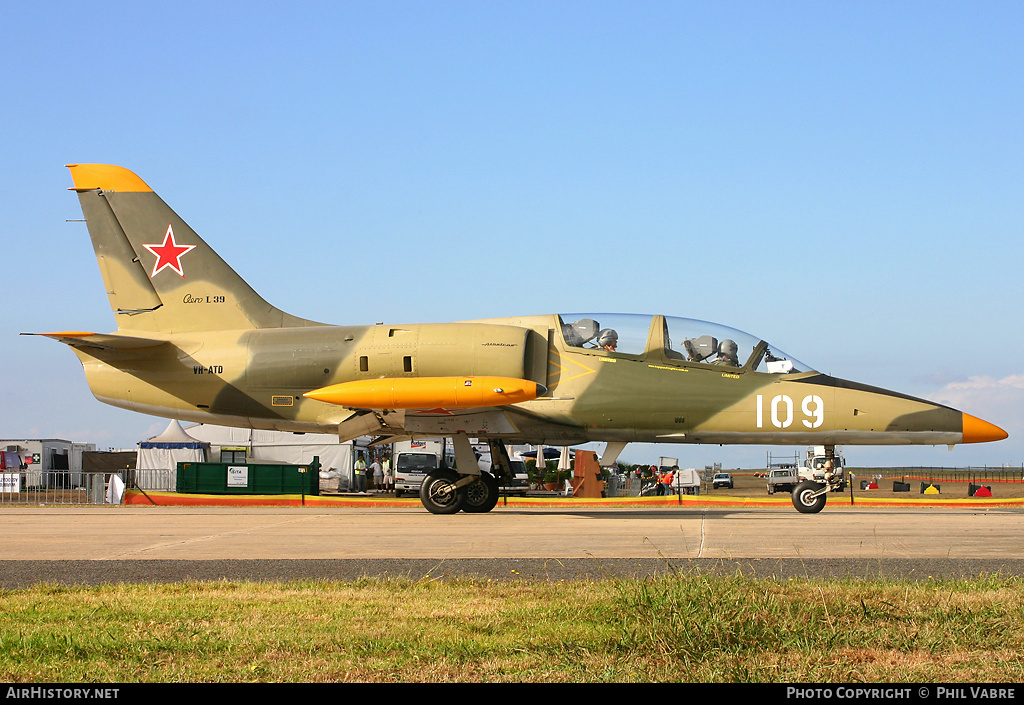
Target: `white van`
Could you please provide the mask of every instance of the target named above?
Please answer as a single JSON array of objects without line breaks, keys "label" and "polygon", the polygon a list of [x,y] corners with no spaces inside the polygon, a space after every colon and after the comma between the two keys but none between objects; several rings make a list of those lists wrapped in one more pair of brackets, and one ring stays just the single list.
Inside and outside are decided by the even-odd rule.
[{"label": "white van", "polygon": [[437,454],[429,451],[400,451],[393,457],[394,489],[396,498],[402,497],[404,493],[418,494],[423,481],[426,475],[439,467],[439,458]]},{"label": "white van", "polygon": [[[518,457],[510,457],[511,470],[513,478],[511,483],[499,487],[499,491],[504,495],[525,495],[530,486],[529,479],[524,460]],[[490,452],[481,453],[478,462],[480,469],[491,473],[492,462]]]},{"label": "white van", "polygon": [[521,458],[511,458],[510,462],[513,475],[513,485],[502,489],[508,492],[525,495],[530,486],[529,479],[525,463]]}]

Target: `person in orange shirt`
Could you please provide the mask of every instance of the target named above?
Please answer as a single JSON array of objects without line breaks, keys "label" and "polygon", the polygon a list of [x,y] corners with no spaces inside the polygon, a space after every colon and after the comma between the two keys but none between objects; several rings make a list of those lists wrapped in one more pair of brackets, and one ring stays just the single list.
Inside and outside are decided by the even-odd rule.
[{"label": "person in orange shirt", "polygon": [[674,468],[666,472],[664,476],[664,482],[666,489],[666,494],[674,494],[675,492],[673,488],[673,485],[675,473],[674,474]]}]

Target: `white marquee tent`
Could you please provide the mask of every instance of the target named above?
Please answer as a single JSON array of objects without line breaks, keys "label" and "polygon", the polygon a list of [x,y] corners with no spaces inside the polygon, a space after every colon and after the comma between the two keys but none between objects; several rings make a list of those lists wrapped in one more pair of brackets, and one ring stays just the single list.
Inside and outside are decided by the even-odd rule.
[{"label": "white marquee tent", "polygon": [[177,462],[203,462],[205,458],[205,452],[204,443],[186,433],[177,420],[172,420],[166,430],[160,434],[140,443],[136,468],[141,469],[156,469],[175,468]]},{"label": "white marquee tent", "polygon": [[334,471],[334,477],[341,477],[343,486],[351,486],[351,476],[355,452],[363,449],[369,438],[341,443],[335,434],[299,433],[229,427],[205,424],[199,424],[188,428],[188,434],[210,445],[210,462],[220,462],[221,449],[245,449],[248,462],[270,462],[299,465],[311,463],[315,455],[319,460],[322,473]]},{"label": "white marquee tent", "polygon": [[[311,463],[314,457],[318,457],[321,467],[321,479],[326,472],[333,479],[333,488],[350,487],[355,453],[366,448],[369,437],[342,443],[335,434],[296,433],[238,428],[206,424],[196,424],[185,429],[174,419],[164,432],[139,444],[137,464],[139,485],[143,489],[174,490],[176,482],[176,468],[178,462],[223,462],[221,450],[243,451],[246,463],[275,463],[299,465]],[[231,462],[240,462],[239,455],[232,455]]]},{"label": "white marquee tent", "polygon": [[206,450],[208,445],[186,433],[177,420],[172,420],[165,431],[158,435],[139,443],[136,467],[138,485],[144,489],[168,490],[174,487],[174,473],[178,462],[204,462],[206,458]]}]

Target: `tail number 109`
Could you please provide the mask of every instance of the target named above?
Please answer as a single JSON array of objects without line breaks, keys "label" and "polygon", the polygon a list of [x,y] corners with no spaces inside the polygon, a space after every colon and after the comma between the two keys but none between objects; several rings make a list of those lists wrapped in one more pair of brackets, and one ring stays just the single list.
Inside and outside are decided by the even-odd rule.
[{"label": "tail number 109", "polygon": [[[767,402],[767,411],[764,395],[756,395],[756,428],[764,428],[766,411],[771,424],[776,428],[783,429],[790,427],[794,423],[796,411],[793,399],[786,395],[776,395]],[[824,404],[822,398],[816,395],[809,395],[804,397],[800,405],[800,411],[803,415],[802,424],[807,428],[814,429],[820,427],[824,421]]]}]

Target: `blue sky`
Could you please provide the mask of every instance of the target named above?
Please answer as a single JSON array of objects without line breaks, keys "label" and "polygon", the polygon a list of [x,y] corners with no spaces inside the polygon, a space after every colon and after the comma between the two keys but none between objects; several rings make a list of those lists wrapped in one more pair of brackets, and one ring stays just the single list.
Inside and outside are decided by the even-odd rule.
[{"label": "blue sky", "polygon": [[[109,162],[134,170],[270,302],[295,315],[336,323],[443,321],[565,311],[660,313],[716,321],[760,336],[822,371],[953,405],[1004,427],[1012,437],[999,443],[955,448],[847,448],[851,462],[954,465],[1024,463],[1024,381],[1021,266],[1024,237],[1024,5],[1018,2],[391,2],[23,4],[6,7],[0,33],[0,193],[5,251],[0,437],[61,437],[124,448],[166,427],[165,421],[107,407],[91,397],[76,358],[64,346],[19,332],[75,329],[105,331],[115,328],[83,223],[64,163]],[[678,447],[626,449],[626,461],[677,455],[683,465],[762,463],[765,448]]]}]

